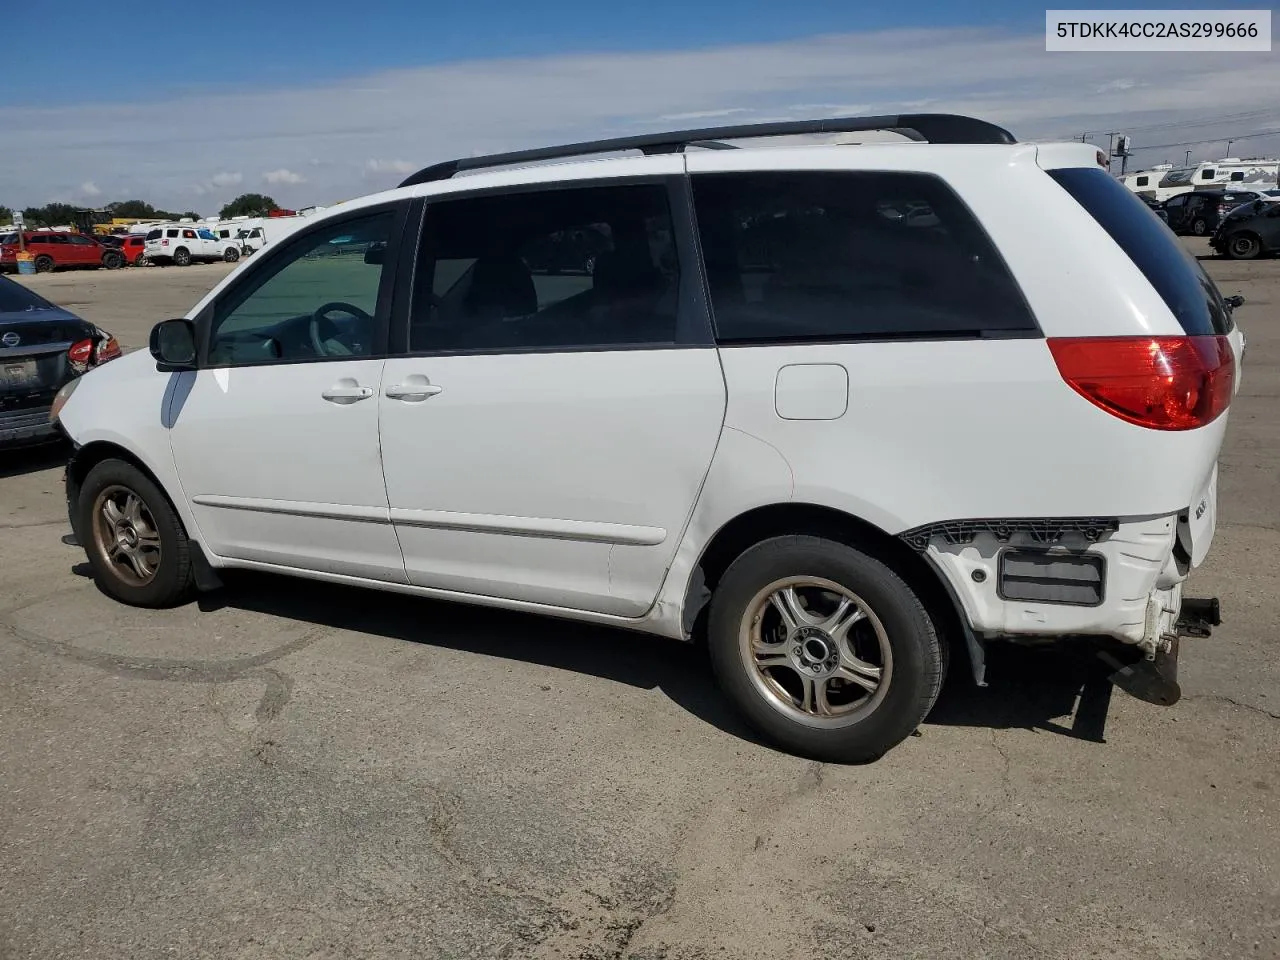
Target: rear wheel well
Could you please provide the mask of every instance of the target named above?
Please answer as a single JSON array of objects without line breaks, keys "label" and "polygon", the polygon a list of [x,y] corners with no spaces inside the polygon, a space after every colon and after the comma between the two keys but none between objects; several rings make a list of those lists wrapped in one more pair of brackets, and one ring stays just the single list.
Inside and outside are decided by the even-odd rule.
[{"label": "rear wheel well", "polygon": [[809,504],[786,503],[760,507],[738,516],[723,526],[705,548],[686,591],[684,611],[685,626],[693,638],[700,641],[704,635],[711,594],[730,565],[745,551],[756,544],[777,536],[807,534],[837,541],[864,552],[888,566],[916,593],[927,610],[946,646],[955,649],[964,647],[964,629],[959,611],[947,588],[926,559],[900,539],[857,517],[832,508]]}]

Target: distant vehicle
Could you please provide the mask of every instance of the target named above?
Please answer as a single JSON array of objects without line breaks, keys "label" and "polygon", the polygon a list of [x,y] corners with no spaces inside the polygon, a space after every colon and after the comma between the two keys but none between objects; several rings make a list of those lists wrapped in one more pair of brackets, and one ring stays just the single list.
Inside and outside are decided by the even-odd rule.
[{"label": "distant vehicle", "polygon": [[[118,249],[102,244],[95,238],[82,234],[60,231],[34,231],[24,233],[26,251],[33,255],[35,271],[43,273],[66,268],[99,268],[116,269],[124,265],[126,259]],[[17,232],[0,237],[0,272],[17,272],[17,255],[20,250]]]},{"label": "distant vehicle", "polygon": [[1264,255],[1280,254],[1280,191],[1271,191],[1276,196],[1267,196],[1237,207],[1229,213],[1212,238],[1211,245],[1216,252],[1231,259],[1240,260],[1252,260]]},{"label": "distant vehicle", "polygon": [[89,369],[121,355],[119,344],[109,333],[46,300],[24,286],[0,276],[0,446],[29,443],[55,438],[57,429],[48,416],[54,396],[64,385]]},{"label": "distant vehicle", "polygon": [[1139,199],[1161,219],[1167,222],[1167,213],[1164,207],[1164,202],[1156,200],[1152,196],[1145,194],[1138,194]]},{"label": "distant vehicle", "polygon": [[220,260],[233,263],[241,257],[241,246],[234,241],[220,239],[205,226],[178,223],[154,228],[145,235],[145,256],[150,263],[161,265],[174,264],[183,267],[195,262],[210,262]]},{"label": "distant vehicle", "polygon": [[121,238],[120,249],[125,258],[127,264],[137,266],[145,266],[148,262],[145,250],[145,236],[141,234],[129,234]]},{"label": "distant vehicle", "polygon": [[1231,188],[1238,184],[1240,189],[1259,189],[1276,185],[1280,180],[1280,160],[1226,158],[1219,160],[1202,162],[1194,166],[1176,168],[1169,164],[1156,165],[1149,169],[1129,173],[1120,178],[1120,182],[1130,191],[1162,201],[1195,190],[1211,189],[1216,187]]},{"label": "distant vehicle", "polygon": [[1169,226],[1175,233],[1199,236],[1211,236],[1230,211],[1241,204],[1257,199],[1262,196],[1261,192],[1244,190],[1198,190],[1178,195],[1165,202],[1164,209]]}]

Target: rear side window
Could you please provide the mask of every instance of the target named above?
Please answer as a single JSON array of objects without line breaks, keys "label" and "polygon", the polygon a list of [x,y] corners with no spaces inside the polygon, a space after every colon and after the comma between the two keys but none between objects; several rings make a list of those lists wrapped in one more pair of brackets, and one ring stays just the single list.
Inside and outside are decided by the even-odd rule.
[{"label": "rear side window", "polygon": [[167,229],[165,235],[170,238],[176,238],[180,232],[177,229]]},{"label": "rear side window", "polygon": [[146,235],[146,240],[157,240],[162,238],[163,231],[158,229],[150,230]]},{"label": "rear side window", "polygon": [[1184,249],[1170,230],[1130,192],[1104,171],[1092,168],[1064,168],[1048,171],[1049,175],[1089,212],[1142,272],[1164,301],[1188,335],[1226,334],[1231,328],[1230,316],[1217,289],[1197,261]]},{"label": "rear side window", "polygon": [[1022,295],[996,251],[968,209],[945,183],[932,175],[892,172],[774,172],[695,175],[693,181],[696,211],[718,339],[725,343],[830,341],[890,338],[948,338],[1033,332],[1037,327]]}]

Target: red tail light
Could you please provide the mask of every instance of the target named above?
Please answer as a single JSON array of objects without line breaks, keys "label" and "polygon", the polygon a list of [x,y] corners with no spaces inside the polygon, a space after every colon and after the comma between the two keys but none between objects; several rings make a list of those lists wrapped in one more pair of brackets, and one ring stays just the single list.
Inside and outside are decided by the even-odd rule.
[{"label": "red tail light", "polygon": [[100,341],[97,347],[94,358],[95,364],[100,364],[116,358],[122,355],[122,351],[118,342],[114,336],[107,336],[104,340]]},{"label": "red tail light", "polygon": [[1065,383],[1109,414],[1137,425],[1159,430],[1188,430],[1207,425],[1226,411],[1233,393],[1235,363],[1229,342],[1225,336],[1161,336],[1145,337],[1050,338],[1047,343]]},{"label": "red tail light", "polygon": [[84,339],[74,344],[68,351],[68,356],[73,366],[82,371],[88,367],[93,358],[95,344],[92,339]]}]

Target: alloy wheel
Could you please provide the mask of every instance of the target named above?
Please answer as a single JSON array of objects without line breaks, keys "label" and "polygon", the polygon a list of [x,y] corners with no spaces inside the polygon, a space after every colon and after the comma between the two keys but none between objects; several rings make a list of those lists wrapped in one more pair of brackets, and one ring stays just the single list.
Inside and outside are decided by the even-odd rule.
[{"label": "alloy wheel", "polygon": [[96,498],[93,510],[93,534],[95,547],[114,575],[124,582],[134,586],[143,586],[154,580],[160,565],[162,555],[159,531],[153,516],[143,500],[133,491],[123,486],[113,485],[105,488]]},{"label": "alloy wheel", "polygon": [[746,608],[739,632],[740,654],[756,689],[774,709],[809,726],[840,727],[858,722],[877,708],[889,687],[893,666],[892,653],[884,626],[866,601],[835,582],[815,577],[794,577],[775,581],[759,591]]}]

